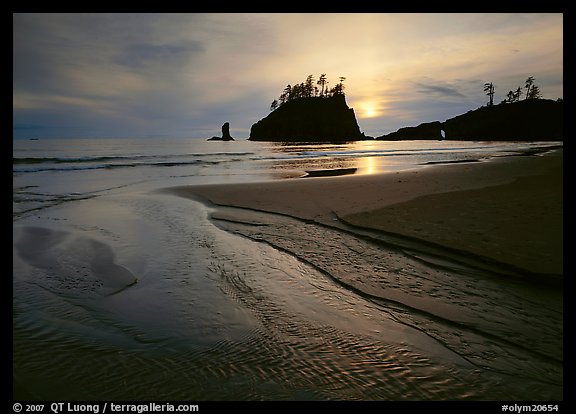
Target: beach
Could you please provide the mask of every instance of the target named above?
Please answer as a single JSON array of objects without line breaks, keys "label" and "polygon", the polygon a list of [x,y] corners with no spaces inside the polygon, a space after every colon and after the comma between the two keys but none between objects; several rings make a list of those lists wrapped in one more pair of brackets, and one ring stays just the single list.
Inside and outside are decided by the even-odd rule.
[{"label": "beach", "polygon": [[144,148],[139,141],[88,140],[77,143],[26,141],[15,154],[13,200],[13,373],[16,395],[23,399],[148,400],[528,400],[555,401],[563,399],[562,148],[561,143],[361,142],[347,145],[289,146],[246,142],[150,141]]},{"label": "beach", "polygon": [[563,217],[563,182],[562,178],[563,154],[560,150],[544,156],[503,157],[485,162],[460,163],[431,166],[427,168],[388,174],[314,178],[266,183],[180,187],[171,190],[180,195],[201,198],[219,206],[231,206],[284,214],[329,225],[335,225],[335,218],[356,226],[407,236],[467,252],[517,267],[531,273],[562,275],[563,253],[562,245]]},{"label": "beach", "polygon": [[[491,379],[483,378],[494,399],[500,392],[513,398],[558,398],[562,363],[562,150],[544,154],[498,158],[485,162],[457,163],[382,175],[313,178],[270,183],[177,187],[165,190],[173,194],[206,202],[215,208],[210,217],[219,228],[286,253],[320,272],[339,286],[392,312],[396,321],[422,332],[454,354],[449,358],[454,364],[458,360],[485,373],[497,373],[508,381],[496,391]],[[412,338],[410,343],[420,349],[434,349],[421,338]],[[547,385],[532,383],[538,377]]]}]

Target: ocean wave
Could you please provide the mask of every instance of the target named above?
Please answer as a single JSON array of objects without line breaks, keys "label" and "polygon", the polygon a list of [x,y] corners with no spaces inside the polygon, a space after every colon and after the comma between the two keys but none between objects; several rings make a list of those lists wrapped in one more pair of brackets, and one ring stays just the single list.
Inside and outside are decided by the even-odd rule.
[{"label": "ocean wave", "polygon": [[67,157],[13,157],[13,164],[19,165],[20,164],[56,163],[81,163],[100,162],[122,160],[162,159],[190,157],[201,158],[215,156],[239,156],[252,155],[255,153],[249,152],[215,152],[213,153],[200,153],[178,154],[154,155],[121,155],[99,156]]},{"label": "ocean wave", "polygon": [[[435,161],[436,157],[445,155],[451,157],[462,155],[467,159],[471,157],[488,158],[504,155],[515,155],[558,147],[558,143],[545,142],[513,143],[491,143],[477,142],[473,144],[459,145],[455,142],[451,142],[446,145],[436,146],[427,145],[415,148],[391,148],[375,149],[371,148],[363,149],[342,149],[337,147],[329,148],[320,147],[311,149],[306,146],[299,146],[289,147],[275,153],[253,154],[249,159],[255,161],[275,161],[335,158],[344,159],[392,157],[405,157],[409,159],[418,160],[431,157],[431,161]],[[422,163],[417,160],[417,164]]]},{"label": "ocean wave", "polygon": [[138,167],[172,167],[192,165],[214,165],[234,161],[242,160],[242,157],[254,154],[250,152],[220,152],[216,153],[196,153],[180,155],[143,155],[121,156],[65,157],[13,157],[13,173],[25,173],[47,171],[63,171],[108,169]]},{"label": "ocean wave", "polygon": [[485,150],[485,147],[463,147],[461,148],[440,148],[408,149],[365,150],[329,151],[298,151],[275,154],[255,155],[249,158],[252,160],[279,160],[302,159],[331,158],[329,157],[350,158],[373,157],[404,156],[415,156],[436,155],[441,154],[475,150]]}]

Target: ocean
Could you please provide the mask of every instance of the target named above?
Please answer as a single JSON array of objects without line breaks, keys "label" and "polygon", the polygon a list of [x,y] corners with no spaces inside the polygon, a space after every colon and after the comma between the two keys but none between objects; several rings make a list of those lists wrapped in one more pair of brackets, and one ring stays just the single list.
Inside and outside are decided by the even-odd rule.
[{"label": "ocean", "polygon": [[[485,162],[493,158],[543,152],[563,146],[559,142],[366,141],[342,144],[281,144],[240,140],[231,142],[167,139],[46,139],[13,141],[13,376],[17,395],[30,399],[63,400],[361,400],[500,399],[520,394],[553,399],[561,388],[545,363],[517,378],[512,370],[500,373],[445,346],[443,335],[468,335],[452,327],[437,335],[420,323],[407,323],[402,310],[367,298],[345,288],[291,253],[214,226],[211,206],[158,191],[173,186],[296,180],[318,175],[391,173],[454,162]],[[317,227],[319,242],[337,237]],[[287,226],[299,226],[285,218]]]},{"label": "ocean", "polygon": [[309,171],[344,169],[355,169],[356,174],[373,174],[417,168],[436,163],[476,161],[562,145],[558,142],[492,142],[458,141],[362,141],[345,144],[286,144],[243,141],[225,142],[210,142],[200,139],[44,139],[40,140],[14,140],[13,145],[13,212],[18,219],[30,212],[40,210],[62,202],[117,193],[125,193],[131,190],[161,188],[165,186],[266,181],[302,177]]}]

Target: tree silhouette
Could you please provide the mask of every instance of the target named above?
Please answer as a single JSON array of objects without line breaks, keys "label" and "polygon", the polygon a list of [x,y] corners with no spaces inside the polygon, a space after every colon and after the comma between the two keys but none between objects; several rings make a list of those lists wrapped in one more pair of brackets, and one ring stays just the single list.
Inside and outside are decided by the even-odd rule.
[{"label": "tree silhouette", "polygon": [[345,88],[343,83],[346,78],[344,77],[339,77],[340,83],[338,84],[333,88],[334,94],[343,94],[343,92],[344,88]]},{"label": "tree silhouette", "polygon": [[530,90],[528,95],[526,99],[540,99],[541,97],[541,93],[538,86],[537,85],[533,85]]},{"label": "tree silhouette", "polygon": [[521,87],[518,87],[517,89],[513,91],[511,90],[507,93],[506,98],[503,102],[505,102],[512,103],[517,102],[520,100],[521,92]]},{"label": "tree silhouette", "polygon": [[[525,84],[526,94],[524,100],[533,99],[541,99],[542,95],[540,90],[538,86],[534,82],[535,80],[533,76],[530,76],[526,79]],[[506,98],[500,103],[508,103],[519,102],[522,94],[522,89],[520,86],[514,91],[509,91],[506,96]],[[485,83],[484,90],[487,94],[491,96],[490,105],[492,105],[492,97],[494,93],[494,88],[492,83]]]},{"label": "tree silhouette", "polygon": [[291,92],[292,87],[290,86],[292,85],[288,84],[283,91],[279,98],[280,104],[282,104],[286,103],[289,99]]},{"label": "tree silhouette", "polygon": [[488,106],[493,106],[493,102],[494,92],[495,89],[492,82],[488,83],[485,83],[484,86],[484,93],[485,91],[487,96],[488,95],[490,99]]},{"label": "tree silhouette", "polygon": [[277,100],[275,99],[274,99],[271,104],[270,109],[272,111],[273,111],[277,108],[279,104]]},{"label": "tree silhouette", "polygon": [[327,98],[336,95],[344,95],[344,83],[345,77],[339,77],[340,83],[336,85],[331,89],[328,88],[328,82],[325,74],[321,74],[316,84],[321,86],[321,90],[319,91],[318,87],[314,85],[314,76],[309,74],[305,81],[298,84],[291,85],[289,84],[285,87],[281,95],[271,103],[270,110],[273,111],[287,102],[295,99],[316,97]]},{"label": "tree silhouette", "polygon": [[529,99],[529,94],[532,87],[534,83],[534,78],[535,77],[531,76],[526,79],[525,84],[526,91],[526,95],[525,99]]},{"label": "tree silhouette", "polygon": [[324,90],[325,86],[327,83],[326,78],[326,74],[321,74],[318,81],[317,80],[317,84],[321,86],[321,89],[320,96],[324,96]]},{"label": "tree silhouette", "polygon": [[331,95],[334,95],[343,94],[343,87],[344,87],[342,83],[340,83],[336,85],[330,91]]},{"label": "tree silhouette", "polygon": [[312,97],[314,93],[314,79],[312,74],[310,74],[307,78],[305,82],[305,96],[308,97]]}]

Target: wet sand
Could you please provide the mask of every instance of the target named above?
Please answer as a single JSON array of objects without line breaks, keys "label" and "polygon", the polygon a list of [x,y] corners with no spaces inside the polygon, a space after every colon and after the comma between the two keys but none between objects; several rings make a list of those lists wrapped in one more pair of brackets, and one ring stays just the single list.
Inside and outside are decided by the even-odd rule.
[{"label": "wet sand", "polygon": [[518,268],[530,273],[559,275],[563,274],[563,200],[562,183],[563,151],[558,150],[544,155],[504,157],[483,162],[435,165],[416,170],[388,174],[309,178],[267,183],[179,187],[169,190],[181,196],[204,199],[221,206],[232,206],[283,214],[334,226],[337,218],[349,224],[410,237],[473,254]]},{"label": "wet sand", "polygon": [[54,293],[61,294],[69,298],[87,298],[95,295],[108,296],[118,293],[137,283],[137,279],[128,269],[115,263],[114,252],[109,245],[87,237],[70,232],[42,227],[21,227],[14,230],[15,268],[36,269],[43,271],[48,277],[31,278],[28,281]]},{"label": "wet sand", "polygon": [[[14,377],[29,398],[142,399],[142,389],[162,390],[162,398],[174,400],[235,399],[277,399],[474,400],[563,400],[563,298],[561,285],[535,282],[560,278],[547,268],[527,281],[508,275],[498,263],[492,267],[464,260],[451,250],[465,251],[464,243],[452,249],[443,247],[446,230],[430,224],[439,217],[455,230],[462,222],[467,226],[460,239],[475,243],[474,231],[483,232],[489,225],[484,220],[496,208],[510,213],[499,219],[507,229],[524,226],[511,214],[514,199],[525,216],[561,220],[561,154],[542,156],[510,157],[484,162],[432,166],[397,174],[296,179],[263,184],[180,187],[119,197],[96,198],[53,211],[49,222],[39,219],[17,227],[14,236]],[[454,203],[481,223],[474,228],[469,216],[440,217],[448,208],[433,207],[449,200]],[[180,197],[209,200],[222,206],[208,208]],[[391,209],[404,206],[396,222],[386,223]],[[409,224],[418,222],[427,233],[410,233]],[[547,194],[560,197],[559,204],[533,196]],[[58,219],[69,219],[67,227],[50,226]],[[533,240],[559,239],[552,231]]]},{"label": "wet sand", "polygon": [[[170,188],[164,191],[183,197],[207,201],[218,207],[211,213],[212,221],[221,229],[273,247],[312,267],[339,286],[379,306],[402,325],[410,327],[437,341],[443,348],[504,386],[490,387],[489,394],[513,398],[559,399],[562,394],[563,338],[562,288],[562,150],[547,154],[507,157],[480,162],[430,166],[416,170],[380,175],[310,178],[259,184],[221,185]],[[425,350],[428,346],[418,339],[410,341],[410,347]]]}]

